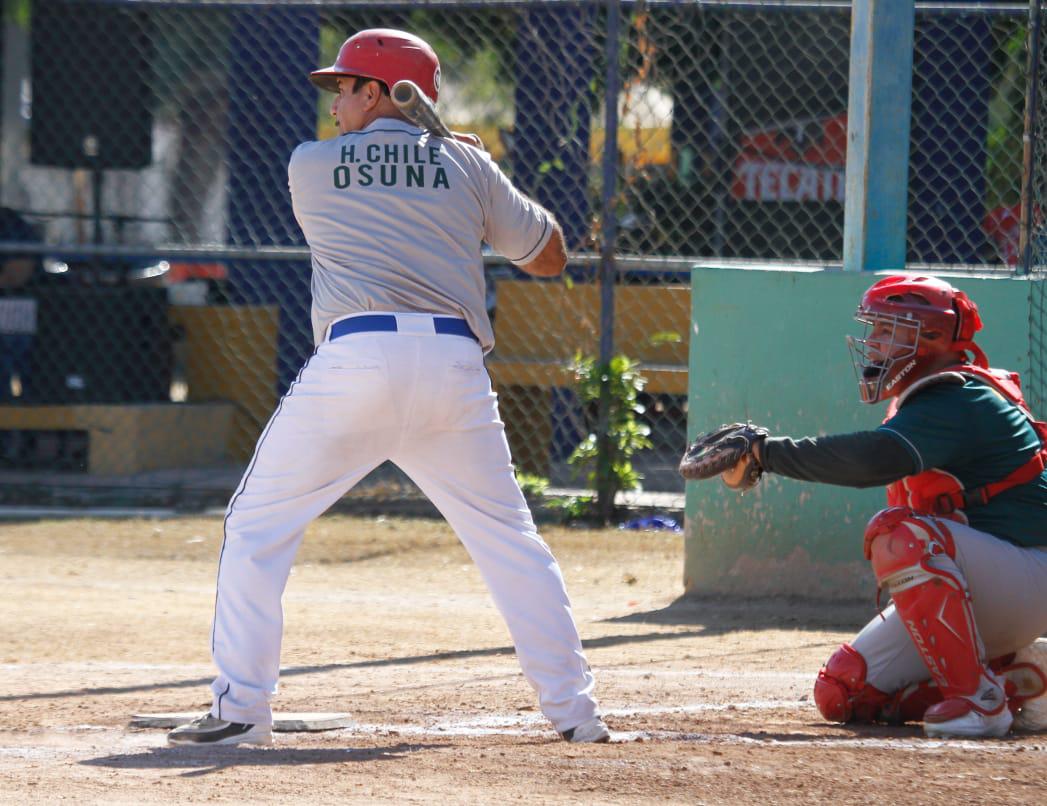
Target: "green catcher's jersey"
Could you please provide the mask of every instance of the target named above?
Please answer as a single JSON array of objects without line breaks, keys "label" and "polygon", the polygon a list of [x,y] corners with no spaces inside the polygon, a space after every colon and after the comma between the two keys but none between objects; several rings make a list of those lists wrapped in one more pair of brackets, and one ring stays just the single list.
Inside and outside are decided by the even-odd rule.
[{"label": "green catcher's jersey", "polygon": [[[917,473],[936,468],[955,476],[967,490],[1001,480],[1032,457],[1040,449],[1040,442],[1031,424],[1019,408],[986,383],[968,377],[964,383],[941,382],[919,390],[903,404],[899,411],[878,428],[900,440],[916,461]],[[984,505],[964,510],[971,527],[1023,546],[1047,546],[1047,473],[1046,469],[1036,480],[1005,490]]]}]

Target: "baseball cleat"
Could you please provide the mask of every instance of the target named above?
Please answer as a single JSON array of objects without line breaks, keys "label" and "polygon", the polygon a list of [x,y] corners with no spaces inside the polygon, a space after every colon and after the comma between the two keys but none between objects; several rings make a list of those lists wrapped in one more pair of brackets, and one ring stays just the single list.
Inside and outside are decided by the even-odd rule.
[{"label": "baseball cleat", "polygon": [[945,700],[928,708],[924,716],[924,729],[927,736],[936,738],[959,737],[1002,737],[1009,731],[1013,720],[1010,710],[1004,705],[991,714],[978,710],[973,703],[964,698],[957,697]]},{"label": "baseball cleat", "polygon": [[610,741],[611,737],[610,731],[600,717],[595,717],[574,728],[561,732],[561,736],[565,741],[573,743],[605,743]]},{"label": "baseball cleat", "polygon": [[273,744],[271,726],[232,722],[214,717],[207,713],[187,724],[176,728],[167,735],[168,744],[183,746],[188,745],[205,746],[246,744],[265,745]]}]

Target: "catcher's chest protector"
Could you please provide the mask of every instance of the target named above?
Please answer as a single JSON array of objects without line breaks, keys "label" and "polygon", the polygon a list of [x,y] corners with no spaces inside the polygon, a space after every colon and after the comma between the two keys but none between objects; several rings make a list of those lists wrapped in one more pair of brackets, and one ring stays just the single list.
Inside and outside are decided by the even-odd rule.
[{"label": "catcher's chest protector", "polygon": [[920,514],[941,516],[966,523],[967,519],[962,511],[973,506],[983,506],[992,498],[1004,491],[1037,478],[1047,466],[1047,423],[1035,420],[1023,397],[1018,373],[997,369],[987,369],[970,363],[946,368],[917,382],[900,397],[892,400],[887,413],[887,420],[894,416],[907,397],[924,387],[956,378],[972,378],[988,384],[1022,412],[1036,431],[1041,447],[1028,461],[1004,478],[972,490],[966,490],[958,478],[940,469],[931,469],[896,481],[887,487],[888,506],[905,506]]}]

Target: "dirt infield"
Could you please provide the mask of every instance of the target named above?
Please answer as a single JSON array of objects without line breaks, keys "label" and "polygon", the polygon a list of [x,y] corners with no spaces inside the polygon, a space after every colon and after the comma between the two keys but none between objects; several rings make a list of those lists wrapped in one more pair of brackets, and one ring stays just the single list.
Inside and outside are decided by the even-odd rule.
[{"label": "dirt infield", "polygon": [[204,710],[209,704],[208,636],[221,525],[219,518],[152,521],[55,521],[0,526],[0,802],[175,803],[496,802],[641,803],[1042,803],[1047,775],[1047,734],[1026,734],[993,741],[947,743],[925,740],[916,727],[855,729],[823,724],[809,696],[819,663],[874,612],[871,602],[840,606],[795,601],[681,600],[682,538],[673,534],[545,529],[543,533],[561,561],[608,722],[618,737],[612,745],[578,746],[560,742],[535,707],[535,697],[521,676],[503,625],[467,556],[444,524],[429,521],[329,517],[311,527],[288,586],[279,712],[350,711],[356,725],[331,732],[278,734],[273,748],[168,749],[162,730],[129,728],[135,713]]}]

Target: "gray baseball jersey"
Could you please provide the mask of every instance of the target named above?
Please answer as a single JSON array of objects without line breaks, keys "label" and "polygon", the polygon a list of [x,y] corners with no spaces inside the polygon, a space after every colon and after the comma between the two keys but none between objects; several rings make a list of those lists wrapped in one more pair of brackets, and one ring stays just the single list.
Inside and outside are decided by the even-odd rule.
[{"label": "gray baseball jersey", "polygon": [[289,163],[289,186],[295,216],[312,250],[312,323],[316,344],[322,343],[330,323],[350,314],[372,311],[436,313],[464,317],[487,353],[495,340],[485,304],[485,283],[481,250],[482,241],[519,266],[532,261],[547,243],[554,227],[549,213],[515,189],[486,152],[454,140],[433,137],[406,121],[382,117],[363,129],[327,140],[303,143],[294,150]]}]

